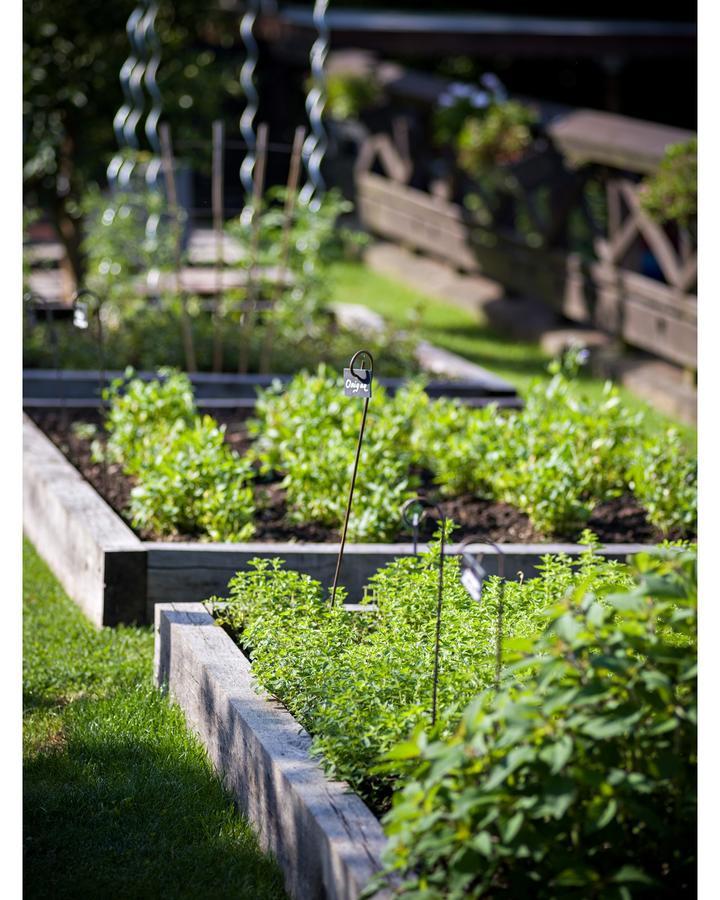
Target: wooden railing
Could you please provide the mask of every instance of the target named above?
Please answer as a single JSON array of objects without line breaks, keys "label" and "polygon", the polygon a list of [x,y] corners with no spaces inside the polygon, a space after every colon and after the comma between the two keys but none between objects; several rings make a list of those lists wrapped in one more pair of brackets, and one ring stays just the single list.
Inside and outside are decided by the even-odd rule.
[{"label": "wooden railing", "polygon": [[447,261],[463,271],[480,272],[502,283],[507,289],[542,299],[574,321],[591,323],[634,346],[687,369],[696,369],[697,302],[696,297],[697,264],[695,239],[686,228],[655,223],[642,208],[638,191],[641,177],[656,168],[668,144],[688,140],[690,132],[602,112],[574,109],[533,101],[542,121],[544,138],[523,161],[503,170],[505,190],[488,219],[471,212],[463,200],[482,187],[454,169],[434,177],[428,153],[428,115],[444,86],[444,81],[387,64],[376,67],[386,91],[403,110],[387,130],[369,134],[359,151],[354,168],[357,206],[364,226],[372,232]]}]

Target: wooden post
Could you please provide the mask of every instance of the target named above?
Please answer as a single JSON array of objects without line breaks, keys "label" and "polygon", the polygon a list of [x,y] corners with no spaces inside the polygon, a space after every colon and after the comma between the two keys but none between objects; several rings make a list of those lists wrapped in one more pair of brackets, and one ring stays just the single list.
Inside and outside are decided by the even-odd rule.
[{"label": "wooden post", "polygon": [[213,372],[221,372],[223,359],[222,325],[223,309],[223,295],[222,280],[224,268],[224,219],[223,200],[224,178],[223,168],[224,162],[224,123],[220,120],[213,122],[212,137],[213,148],[212,155],[212,200],[213,224],[215,235],[215,278],[216,290],[213,314]]},{"label": "wooden post", "polygon": [[249,368],[251,336],[255,318],[257,294],[257,280],[254,276],[254,270],[257,265],[260,235],[260,222],[268,144],[268,128],[266,123],[259,124],[256,147],[256,159],[253,182],[251,231],[244,310],[242,318],[238,368],[239,374],[246,374]]},{"label": "wooden post", "polygon": [[295,132],[291,155],[290,159],[285,201],[280,264],[273,300],[273,307],[270,311],[262,348],[260,358],[259,370],[262,375],[269,372],[273,344],[276,328],[275,306],[279,300],[284,289],[284,282],[287,277],[290,249],[290,237],[300,175],[302,147],[305,139],[305,126],[298,126]]},{"label": "wooden post", "polygon": [[186,361],[187,372],[196,372],[197,370],[191,322],[188,314],[185,294],[181,284],[181,225],[175,178],[174,161],[169,124],[165,122],[160,125],[159,132],[160,136],[162,164],[165,180],[170,213],[175,222],[175,279],[176,291],[180,301],[181,315],[181,328]]}]

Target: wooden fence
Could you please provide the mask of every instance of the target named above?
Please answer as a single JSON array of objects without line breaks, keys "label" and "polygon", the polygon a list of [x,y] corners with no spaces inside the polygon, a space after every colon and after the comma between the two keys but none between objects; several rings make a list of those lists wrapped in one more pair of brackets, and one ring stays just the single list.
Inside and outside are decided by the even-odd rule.
[{"label": "wooden fence", "polygon": [[[408,122],[424,104],[427,113],[443,85],[425,75],[418,77],[415,109],[407,112],[413,93],[413,76],[392,65],[378,68],[390,96],[395,86],[406,112],[388,132],[369,134],[359,151],[355,166],[356,201],[362,222],[369,231],[448,262],[463,271],[482,273],[516,292],[540,298],[572,320],[592,324],[629,344],[691,371],[696,369],[697,308],[696,287],[697,274],[696,241],[685,228],[659,225],[646,214],[639,201],[640,177],[656,168],[668,144],[686,141],[692,133],[607,113],[539,104],[544,134],[524,160],[501,171],[507,197],[485,221],[462,202],[463,186],[457,187],[457,171],[435,179],[428,177],[427,141],[407,139]],[[590,208],[588,190],[594,188],[605,209],[600,221]],[[578,250],[572,237],[580,226],[588,235],[584,248]]]}]

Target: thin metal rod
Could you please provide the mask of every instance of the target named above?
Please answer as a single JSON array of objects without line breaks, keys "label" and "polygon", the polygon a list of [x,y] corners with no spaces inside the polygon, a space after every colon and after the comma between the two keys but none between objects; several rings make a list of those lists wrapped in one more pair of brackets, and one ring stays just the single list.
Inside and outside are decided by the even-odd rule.
[{"label": "thin metal rod", "polygon": [[215,255],[216,259],[215,272],[216,292],[213,319],[213,371],[219,373],[222,369],[223,354],[222,331],[223,299],[222,279],[224,264],[224,231],[223,198],[224,174],[223,170],[224,158],[223,154],[224,128],[224,123],[220,119],[212,124],[212,202],[213,224],[215,235]]},{"label": "thin metal rod", "polygon": [[[98,410],[102,427],[105,411],[103,394],[105,389],[106,379],[104,343],[104,336],[102,324],[102,300],[95,292],[87,288],[83,288],[75,292],[74,303],[84,296],[91,297],[95,303],[95,316],[97,328],[96,333],[96,343],[99,379],[99,391]],[[101,459],[101,479],[103,490],[107,495],[109,484],[106,453],[103,451]]]},{"label": "thin metal rod", "polygon": [[254,166],[252,205],[251,237],[245,300],[238,363],[238,372],[245,375],[249,368],[251,336],[256,312],[255,305],[257,297],[257,279],[255,275],[259,250],[261,212],[267,154],[268,127],[266,123],[261,123],[258,129],[257,144],[257,156]]},{"label": "thin metal rod", "polygon": [[165,122],[160,125],[160,139],[162,151],[162,163],[169,206],[171,214],[175,221],[175,278],[176,290],[180,303],[182,336],[185,354],[187,371],[192,373],[197,371],[194,343],[191,323],[187,308],[187,299],[184,291],[181,287],[180,271],[181,267],[181,230],[179,209],[174,170],[174,161],[169,123]]},{"label": "thin metal rod", "polygon": [[506,581],[505,576],[505,553],[496,542],[481,538],[470,537],[465,538],[460,546],[460,556],[465,548],[469,547],[471,543],[483,543],[494,547],[498,555],[498,576],[501,580],[500,593],[498,600],[495,641],[496,641],[495,651],[496,659],[495,688],[498,692],[500,685],[500,678],[502,667],[502,635],[504,611],[504,601]]},{"label": "thin metal rod", "polygon": [[350,488],[346,510],[340,546],[332,587],[330,605],[334,606],[338,580],[342,562],[355,485],[361,449],[366,421],[369,401],[370,397],[365,397],[360,430],[356,450]]},{"label": "thin metal rod", "polygon": [[495,686],[497,692],[500,688],[500,679],[502,667],[502,635],[503,623],[505,586],[506,582],[502,579],[500,587],[500,594],[498,600],[497,622],[496,629],[496,663]]},{"label": "thin metal rod", "polygon": [[[279,275],[273,300],[277,303],[282,293],[288,272],[292,223],[297,196],[302,156],[302,150],[305,134],[305,126],[298,126],[295,132],[292,154],[290,160],[284,208],[284,213]],[[272,348],[276,330],[276,317],[273,311],[269,317],[260,356],[259,373],[264,374],[270,371]]]},{"label": "thin metal rod", "polygon": [[439,676],[439,664],[442,608],[443,602],[444,561],[445,551],[445,536],[446,520],[442,516],[441,523],[441,540],[438,581],[438,594],[434,657],[433,686],[432,711],[431,724],[435,727],[437,708],[437,699]]}]

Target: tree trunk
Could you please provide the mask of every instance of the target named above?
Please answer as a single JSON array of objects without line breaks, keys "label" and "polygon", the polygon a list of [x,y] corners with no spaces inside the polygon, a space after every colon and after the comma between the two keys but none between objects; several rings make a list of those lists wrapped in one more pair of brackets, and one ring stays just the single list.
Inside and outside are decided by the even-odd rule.
[{"label": "tree trunk", "polygon": [[82,256],[80,248],[81,234],[80,220],[71,216],[68,210],[68,202],[74,194],[78,193],[74,180],[75,171],[74,160],[74,141],[70,135],[66,133],[59,150],[59,167],[57,179],[57,190],[53,202],[52,214],[58,235],[65,250],[65,255],[61,264],[67,284],[73,292],[82,282],[84,272]]}]

